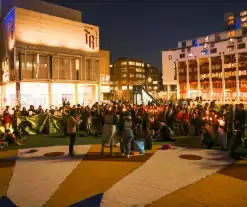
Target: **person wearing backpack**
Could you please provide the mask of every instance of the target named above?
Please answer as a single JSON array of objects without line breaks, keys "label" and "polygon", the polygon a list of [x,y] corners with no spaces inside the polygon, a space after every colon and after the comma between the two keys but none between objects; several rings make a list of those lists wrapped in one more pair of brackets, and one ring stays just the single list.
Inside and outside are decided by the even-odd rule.
[{"label": "person wearing backpack", "polygon": [[123,115],[120,123],[121,135],[121,141],[120,146],[121,154],[122,156],[126,156],[128,159],[130,156],[131,140],[135,139],[134,138],[133,129],[133,124],[131,114],[129,111],[126,111]]}]

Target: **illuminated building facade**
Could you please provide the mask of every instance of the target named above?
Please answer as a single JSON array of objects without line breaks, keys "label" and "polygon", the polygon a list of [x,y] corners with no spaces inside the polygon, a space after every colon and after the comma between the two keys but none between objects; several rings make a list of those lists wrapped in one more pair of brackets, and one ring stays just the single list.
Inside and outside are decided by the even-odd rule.
[{"label": "illuminated building facade", "polygon": [[[20,1],[17,0],[5,18],[2,18],[1,37],[1,58],[2,62],[1,79],[1,108],[5,105],[15,106],[16,104],[27,107],[31,104],[36,106],[41,105],[46,108],[52,105],[56,106],[61,105],[63,101],[69,101],[73,104],[90,104],[104,99],[104,95],[110,92],[110,85],[109,52],[100,50],[99,31],[98,27],[81,22],[81,12],[36,0],[32,1],[26,9],[17,6]],[[33,11],[31,6],[34,2]]]},{"label": "illuminated building facade", "polygon": [[240,13],[240,21],[239,23],[235,14],[229,13],[225,15],[226,25],[226,31],[198,38],[178,42],[178,48],[162,52],[162,56],[163,74],[167,74],[163,78],[163,84],[168,86],[174,83],[177,85],[177,96],[180,98],[195,98],[199,97],[204,101],[210,101],[215,100],[219,103],[247,102],[247,24],[247,10]]},{"label": "illuminated building facade", "polygon": [[114,85],[115,91],[115,99],[123,99],[127,100],[132,101],[132,98],[133,86],[138,85],[142,85],[149,93],[153,95],[159,92],[161,88],[162,77],[161,73],[158,69],[151,66],[151,65],[139,60],[133,59],[124,58],[120,58],[113,62],[111,66],[111,80]]}]

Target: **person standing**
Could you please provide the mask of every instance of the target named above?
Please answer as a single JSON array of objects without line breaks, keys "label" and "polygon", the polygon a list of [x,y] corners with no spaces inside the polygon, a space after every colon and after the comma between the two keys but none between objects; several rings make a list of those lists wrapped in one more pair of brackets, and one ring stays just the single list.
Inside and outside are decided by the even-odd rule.
[{"label": "person standing", "polygon": [[101,155],[104,155],[104,148],[106,144],[110,144],[110,156],[112,156],[113,151],[114,137],[116,133],[116,126],[114,120],[114,116],[111,110],[112,109],[110,109],[106,111],[106,114],[104,118],[104,122],[102,138],[102,144]]},{"label": "person standing", "polygon": [[131,140],[135,139],[134,138],[133,130],[133,126],[131,114],[129,111],[126,111],[123,118],[121,123],[122,125],[121,130],[122,128],[121,139],[121,143],[120,145],[121,153],[124,157],[125,154],[128,159],[130,156]]},{"label": "person standing", "polygon": [[[74,110],[70,110],[67,118],[67,134],[68,134],[70,138],[69,151],[69,156],[75,156],[74,147],[74,145],[76,137],[76,127],[80,120],[79,119],[80,115],[76,115]],[[77,116],[76,117],[76,118],[73,117]]]}]

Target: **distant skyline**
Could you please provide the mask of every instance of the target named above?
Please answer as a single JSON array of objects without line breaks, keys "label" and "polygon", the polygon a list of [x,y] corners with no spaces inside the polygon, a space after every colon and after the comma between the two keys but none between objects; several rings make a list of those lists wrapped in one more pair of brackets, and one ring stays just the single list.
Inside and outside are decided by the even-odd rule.
[{"label": "distant skyline", "polygon": [[177,41],[189,39],[219,32],[224,31],[224,14],[228,12],[233,12],[240,13],[240,11],[247,9],[247,4],[245,0],[234,0],[230,1],[218,0],[165,0],[161,1],[155,0],[147,0],[143,1],[139,0],[126,1],[120,0],[46,0],[46,1],[82,11],[82,18],[83,22],[96,25],[100,27],[100,35],[101,49],[109,50],[111,53],[111,60],[115,60],[120,57],[125,57],[139,59],[149,63],[161,70],[162,64],[161,51],[177,47]]}]

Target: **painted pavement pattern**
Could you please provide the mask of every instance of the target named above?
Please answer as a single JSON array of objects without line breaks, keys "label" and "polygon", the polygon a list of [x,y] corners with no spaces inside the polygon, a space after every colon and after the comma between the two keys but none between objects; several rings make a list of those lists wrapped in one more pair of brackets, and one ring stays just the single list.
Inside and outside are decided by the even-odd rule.
[{"label": "painted pavement pattern", "polygon": [[247,206],[247,162],[238,162],[231,166],[234,161],[228,158],[227,152],[221,152],[213,150],[178,148],[174,150],[156,150],[160,147],[155,145],[153,150],[147,152],[145,156],[134,156],[129,159],[118,157],[110,157],[106,154],[100,157],[100,145],[82,145],[75,148],[79,156],[72,158],[67,157],[67,153],[68,147],[64,146],[20,150],[4,151],[0,151],[0,196],[4,196],[0,199],[0,206],[4,207],[3,202],[14,202],[13,206],[28,207],[51,206],[51,207],[82,206],[124,207],[135,206],[213,206],[229,206],[242,207]]}]

